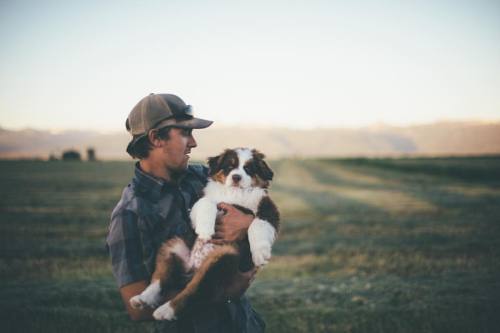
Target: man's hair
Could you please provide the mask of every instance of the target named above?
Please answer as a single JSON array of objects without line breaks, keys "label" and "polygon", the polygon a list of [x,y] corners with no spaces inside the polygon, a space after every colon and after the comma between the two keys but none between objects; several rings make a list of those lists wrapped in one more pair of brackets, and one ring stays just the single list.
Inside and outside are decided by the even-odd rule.
[{"label": "man's hair", "polygon": [[[126,152],[133,158],[144,159],[148,157],[150,152],[153,148],[153,146],[149,139],[148,135],[138,135],[134,136],[132,140],[127,147]],[[169,133],[172,127],[165,127],[158,129],[155,136],[159,139],[165,140],[169,139]],[[141,137],[138,139],[136,138]]]}]

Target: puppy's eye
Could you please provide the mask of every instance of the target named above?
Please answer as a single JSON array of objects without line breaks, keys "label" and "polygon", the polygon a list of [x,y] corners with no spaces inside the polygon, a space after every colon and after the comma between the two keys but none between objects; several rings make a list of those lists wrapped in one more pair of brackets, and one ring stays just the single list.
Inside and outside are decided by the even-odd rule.
[{"label": "puppy's eye", "polygon": [[236,160],[235,162],[234,158],[228,157],[230,158],[225,158],[223,162],[221,167],[227,175],[231,170],[232,170],[235,168]]},{"label": "puppy's eye", "polygon": [[231,159],[228,163],[227,168],[228,170],[232,170],[236,168],[237,167],[236,162],[234,159]]},{"label": "puppy's eye", "polygon": [[254,172],[253,170],[250,166],[246,166],[245,165],[244,170],[249,176],[253,176]]}]

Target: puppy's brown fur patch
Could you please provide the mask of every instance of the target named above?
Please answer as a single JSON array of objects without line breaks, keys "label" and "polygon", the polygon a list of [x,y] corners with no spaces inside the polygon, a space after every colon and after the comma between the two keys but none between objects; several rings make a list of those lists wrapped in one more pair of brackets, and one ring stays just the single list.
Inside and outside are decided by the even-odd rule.
[{"label": "puppy's brown fur patch", "polygon": [[217,172],[222,172],[226,175],[234,168],[238,166],[239,160],[237,153],[231,149],[227,149],[221,154],[213,157],[209,157],[207,161],[209,166],[209,176],[214,176]]},{"label": "puppy's brown fur patch", "polygon": [[226,175],[223,170],[221,170],[211,176],[213,180],[222,183],[224,183],[226,179]]},{"label": "puppy's brown fur patch", "polygon": [[[185,240],[175,237],[162,244],[156,256],[156,261],[155,270],[152,275],[151,281],[159,280],[161,289],[163,293],[176,288],[182,286],[182,277],[186,275],[184,264],[187,258],[182,258],[179,254],[174,252],[173,249],[181,247],[188,251],[188,255],[189,253],[188,245]],[[173,285],[172,281],[177,281],[177,283]]]},{"label": "puppy's brown fur patch", "polygon": [[235,246],[225,245],[214,250],[210,253],[196,272],[191,280],[181,292],[170,301],[172,308],[174,308],[176,313],[183,311],[188,304],[190,299],[196,294],[202,283],[202,282],[208,280],[211,273],[216,274],[217,269],[224,268],[224,274],[218,274],[218,279],[222,279],[226,280],[231,277],[236,273],[238,268],[239,254]]}]

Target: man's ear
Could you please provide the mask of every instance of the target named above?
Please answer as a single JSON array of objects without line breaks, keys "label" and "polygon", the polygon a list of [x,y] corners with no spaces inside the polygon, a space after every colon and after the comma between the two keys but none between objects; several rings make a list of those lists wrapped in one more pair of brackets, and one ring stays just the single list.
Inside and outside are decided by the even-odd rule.
[{"label": "man's ear", "polygon": [[148,133],[148,139],[151,144],[155,147],[161,147],[163,143],[161,139],[158,136],[158,131],[156,130],[150,130]]}]

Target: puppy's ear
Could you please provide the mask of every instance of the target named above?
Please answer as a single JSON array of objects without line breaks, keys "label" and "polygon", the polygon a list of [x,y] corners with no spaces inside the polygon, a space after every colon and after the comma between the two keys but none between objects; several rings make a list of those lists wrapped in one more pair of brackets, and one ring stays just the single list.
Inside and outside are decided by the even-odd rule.
[{"label": "puppy's ear", "polygon": [[222,166],[228,155],[229,149],[226,149],[224,152],[216,156],[207,158],[207,162],[209,167],[209,176],[212,176],[222,169]]},{"label": "puppy's ear", "polygon": [[265,155],[254,149],[253,148],[252,152],[254,160],[256,163],[257,169],[256,167],[256,172],[259,177],[266,181],[271,181],[273,178],[274,174],[272,170],[264,160],[265,156]]},{"label": "puppy's ear", "polygon": [[224,153],[221,154],[213,157],[209,157],[207,160],[208,165],[209,169],[209,175],[212,176],[216,173],[219,168],[217,167],[219,166],[221,161],[222,161],[222,157]]},{"label": "puppy's ear", "polygon": [[274,174],[272,170],[264,160],[261,160],[258,165],[259,165],[258,172],[259,175],[263,180],[270,181],[273,179]]}]

